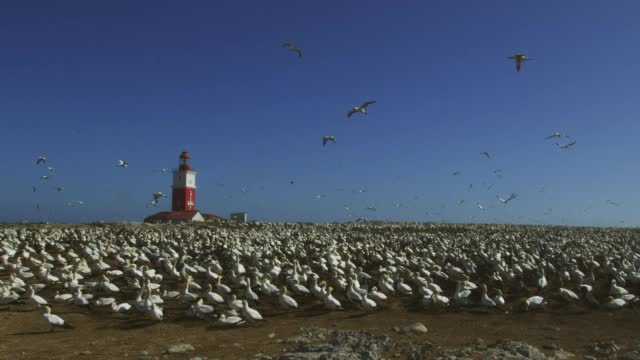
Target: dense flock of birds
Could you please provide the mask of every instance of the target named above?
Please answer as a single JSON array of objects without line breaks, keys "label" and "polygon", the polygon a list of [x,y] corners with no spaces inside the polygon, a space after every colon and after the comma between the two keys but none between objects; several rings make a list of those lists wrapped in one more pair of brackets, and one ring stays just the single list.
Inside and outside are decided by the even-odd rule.
[{"label": "dense flock of birds", "polygon": [[176,226],[103,224],[70,226],[46,225],[21,226],[7,225],[0,228],[0,304],[6,306],[28,306],[40,310],[43,321],[51,329],[70,326],[53,310],[72,306],[97,314],[158,321],[175,319],[187,316],[213,320],[226,327],[266,320],[283,313],[306,310],[367,312],[382,311],[391,304],[432,311],[483,308],[498,312],[539,311],[558,311],[574,306],[610,311],[636,306],[640,287],[640,247],[637,230],[490,225],[456,225],[409,223],[326,224],[270,223],[238,224],[221,221],[214,224]]}]

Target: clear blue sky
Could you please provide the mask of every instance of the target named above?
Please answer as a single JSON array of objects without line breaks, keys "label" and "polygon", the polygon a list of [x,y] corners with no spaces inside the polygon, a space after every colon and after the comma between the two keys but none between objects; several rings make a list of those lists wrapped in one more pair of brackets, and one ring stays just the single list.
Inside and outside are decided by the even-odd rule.
[{"label": "clear blue sky", "polygon": [[[268,220],[341,221],[361,217],[394,220],[546,223],[623,226],[640,225],[640,140],[640,42],[639,3],[635,1],[375,1],[107,1],[45,1],[7,2],[0,13],[0,149],[5,156],[0,184],[0,221],[37,220],[76,222],[99,220],[140,220],[155,210],[170,209],[170,199],[163,199],[160,208],[149,209],[144,206],[154,191],[170,192],[171,177],[152,170],[176,166],[178,153],[187,148],[198,173],[197,208],[227,217],[230,212],[248,210],[251,219]],[[578,144],[565,151],[542,139],[555,131],[569,134]],[[377,100],[366,116],[345,117],[347,110],[369,98]],[[49,172],[33,160],[42,153],[56,169],[50,183],[38,179]],[[509,56],[520,51],[532,58],[518,74]],[[280,46],[287,39],[304,49],[302,59]],[[520,196],[504,207],[495,195],[507,196],[513,191]],[[323,134],[337,136],[337,144],[320,145]],[[114,167],[118,158],[130,162],[127,170]],[[68,207],[68,201],[84,200],[85,205]],[[483,213],[476,206],[477,201],[488,209]],[[502,180],[492,173],[502,168]],[[621,206],[606,205],[608,198]],[[488,150],[491,160],[479,155]]]}]

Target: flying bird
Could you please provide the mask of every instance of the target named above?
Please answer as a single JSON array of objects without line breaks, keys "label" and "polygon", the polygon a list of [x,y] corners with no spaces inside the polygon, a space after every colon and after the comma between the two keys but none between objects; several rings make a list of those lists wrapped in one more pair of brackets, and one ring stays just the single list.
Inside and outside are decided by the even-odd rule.
[{"label": "flying bird", "polygon": [[323,136],[322,141],[323,146],[325,146],[327,142],[329,142],[336,143],[336,139],[335,136]]},{"label": "flying bird", "polygon": [[516,68],[517,72],[519,72],[521,67],[522,62],[532,60],[525,55],[523,54],[516,54],[508,58],[515,60]]},{"label": "flying bird", "polygon": [[347,113],[349,118],[355,113],[358,113],[369,114],[366,112],[366,108],[368,105],[376,103],[376,101],[367,101],[362,104],[362,105],[351,108],[353,109]]},{"label": "flying bird", "polygon": [[452,175],[455,176],[457,176],[461,174],[460,171],[454,171]]},{"label": "flying bird", "polygon": [[51,177],[49,176],[41,176],[40,179],[45,180],[51,180]]},{"label": "flying bird", "polygon": [[485,152],[481,152],[480,155],[484,155],[485,156],[489,159],[491,158],[490,154],[488,152],[484,151]]},{"label": "flying bird", "polygon": [[481,211],[485,211],[485,209],[478,201],[477,206]]},{"label": "flying bird", "polygon": [[367,207],[366,210],[373,211],[377,211],[376,207]]},{"label": "flying bird", "polygon": [[302,51],[301,49],[290,42],[286,42],[286,43],[281,46],[287,48],[288,48],[289,51],[292,51],[298,53],[298,57],[301,58],[302,56]]},{"label": "flying bird", "polygon": [[612,205],[616,206],[620,206],[620,204],[612,201],[610,200],[606,200],[606,203]]},{"label": "flying bird", "polygon": [[554,133],[546,137],[545,140],[551,139],[552,138],[560,138],[563,136],[559,133],[557,132],[555,133]]},{"label": "flying bird", "polygon": [[290,182],[291,186],[292,185],[295,183],[292,179]]},{"label": "flying bird", "polygon": [[506,199],[501,198],[503,197],[497,196],[496,196],[498,200],[504,204],[506,204],[510,201],[516,198],[517,198],[518,195],[515,193],[511,193],[511,195]]},{"label": "flying bird", "polygon": [[576,141],[572,141],[574,142],[571,142],[567,144],[560,146],[560,148],[564,149],[568,149],[576,144]]},{"label": "flying bird", "polygon": [[45,163],[46,163],[47,160],[46,157],[42,156],[38,156],[36,160],[36,164]]},{"label": "flying bird", "polygon": [[158,205],[158,200],[153,200],[149,202],[148,202],[146,206],[148,209],[151,206],[157,207]]},{"label": "flying bird", "polygon": [[163,197],[167,197],[167,195],[162,192],[155,192],[157,193],[153,193],[152,196],[154,200],[158,200]]},{"label": "flying bird", "polygon": [[50,171],[54,171],[57,169],[53,168],[55,167],[47,166],[48,170]]},{"label": "flying bird", "polygon": [[456,203],[459,205],[463,204],[465,201],[466,200],[460,200]]},{"label": "flying bird", "polygon": [[56,187],[56,191],[59,192],[63,191],[65,189],[62,187]]},{"label": "flying bird", "polygon": [[124,168],[128,167],[128,163],[122,160],[118,160],[118,164],[115,166],[119,167]]}]

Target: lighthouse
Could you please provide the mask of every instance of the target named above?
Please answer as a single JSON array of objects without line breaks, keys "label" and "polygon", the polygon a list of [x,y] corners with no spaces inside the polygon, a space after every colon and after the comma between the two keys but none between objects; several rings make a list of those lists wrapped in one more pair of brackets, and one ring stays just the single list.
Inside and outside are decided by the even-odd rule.
[{"label": "lighthouse", "polygon": [[191,156],[187,151],[183,151],[179,156],[179,164],[178,168],[173,170],[172,193],[171,211],[163,211],[144,218],[144,223],[174,223],[199,222],[217,220],[221,220],[221,218],[212,214],[204,214],[196,209],[196,177],[197,173],[190,165]]},{"label": "lighthouse", "polygon": [[172,198],[172,211],[191,211],[195,210],[195,206],[196,178],[197,172],[192,169],[189,163],[191,159],[190,155],[187,151],[183,151],[179,157],[179,167],[173,171]]}]

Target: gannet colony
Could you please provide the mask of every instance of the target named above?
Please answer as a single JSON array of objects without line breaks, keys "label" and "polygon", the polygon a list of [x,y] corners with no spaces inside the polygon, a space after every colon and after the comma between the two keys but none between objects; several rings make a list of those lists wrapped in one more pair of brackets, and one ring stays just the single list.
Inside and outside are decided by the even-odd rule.
[{"label": "gannet colony", "polygon": [[27,307],[42,314],[44,329],[66,328],[76,332],[55,309],[62,304],[105,316],[145,317],[152,321],[169,321],[186,317],[193,317],[225,326],[250,326],[257,322],[268,322],[271,309],[293,312],[322,307],[328,311],[383,312],[388,304],[397,300],[426,312],[436,309],[447,311],[458,308],[487,308],[496,312],[541,311],[571,303],[590,311],[610,311],[637,306],[640,283],[640,230],[501,225],[462,225],[415,223],[358,223],[326,224],[276,223],[233,223],[220,220],[216,223],[180,225],[136,225],[114,224],[70,225],[3,225],[0,229],[0,304],[7,307]]}]

